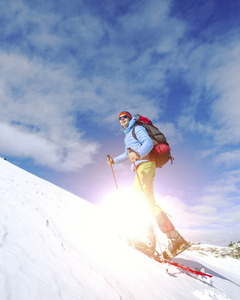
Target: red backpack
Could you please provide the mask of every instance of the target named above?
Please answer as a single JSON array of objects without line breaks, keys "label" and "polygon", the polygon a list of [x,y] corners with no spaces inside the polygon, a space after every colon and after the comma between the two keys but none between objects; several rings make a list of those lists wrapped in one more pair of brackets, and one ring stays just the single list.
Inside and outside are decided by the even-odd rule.
[{"label": "red backpack", "polygon": [[154,126],[150,120],[149,119],[138,114],[135,118],[136,118],[136,123],[133,127],[132,134],[134,138],[138,140],[136,136],[135,129],[136,126],[143,126],[146,130],[151,139],[152,139],[154,146],[150,153],[149,152],[150,158],[150,160],[155,161],[157,167],[161,168],[164,165],[170,160],[172,165],[174,159],[171,155],[169,144],[167,143],[166,138],[162,132],[160,132],[158,128]]}]

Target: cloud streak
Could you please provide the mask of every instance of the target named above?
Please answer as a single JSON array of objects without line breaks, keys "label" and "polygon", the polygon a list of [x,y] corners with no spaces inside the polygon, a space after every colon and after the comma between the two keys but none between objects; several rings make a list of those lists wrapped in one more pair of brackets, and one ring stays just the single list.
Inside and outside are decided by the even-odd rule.
[{"label": "cloud streak", "polygon": [[[58,170],[65,171],[75,171],[91,162],[99,147],[99,143],[87,141],[87,138],[83,138],[84,132],[77,131],[74,125],[74,104],[76,100],[76,96],[72,91],[75,87],[76,81],[66,70],[62,69],[57,70],[49,66],[45,66],[40,62],[33,60],[32,61],[21,55],[0,53],[0,62],[1,68],[0,75],[2,79],[1,88],[1,119],[2,123],[1,144],[1,149],[12,156],[33,158],[36,163]],[[16,140],[18,141],[19,147],[13,147]]]},{"label": "cloud streak", "polygon": [[226,245],[231,241],[238,239],[240,228],[240,208],[238,196],[240,192],[239,185],[240,182],[239,171],[232,171],[222,175],[221,180],[213,182],[213,183],[202,190],[202,196],[194,200],[196,201],[192,205],[186,204],[184,200],[180,197],[166,196],[157,195],[156,199],[163,210],[173,216],[172,222],[176,227],[188,239],[192,242],[198,243],[199,241],[211,244]]}]

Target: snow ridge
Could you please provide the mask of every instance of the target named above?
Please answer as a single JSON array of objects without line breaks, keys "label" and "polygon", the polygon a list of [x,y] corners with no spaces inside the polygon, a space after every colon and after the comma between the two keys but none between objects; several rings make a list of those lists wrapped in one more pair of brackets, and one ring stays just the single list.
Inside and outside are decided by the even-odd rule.
[{"label": "snow ridge", "polygon": [[195,250],[185,252],[174,260],[192,268],[204,266],[207,272],[213,275],[212,279],[185,273],[174,267],[170,267],[168,273],[162,264],[157,263],[136,250],[132,249],[120,240],[112,225],[103,214],[104,206],[95,206],[80,198],[11,164],[7,161],[0,159],[0,292],[1,300],[69,300],[90,299],[94,300],[135,299],[141,300],[160,299],[237,299],[240,292],[239,260],[228,257],[214,257],[211,252],[203,256]]}]

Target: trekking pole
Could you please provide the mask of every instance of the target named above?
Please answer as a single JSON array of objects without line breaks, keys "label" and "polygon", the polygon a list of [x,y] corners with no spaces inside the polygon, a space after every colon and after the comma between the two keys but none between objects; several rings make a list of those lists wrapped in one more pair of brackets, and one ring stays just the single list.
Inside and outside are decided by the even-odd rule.
[{"label": "trekking pole", "polygon": [[[115,183],[117,190],[118,188],[118,187],[115,175],[112,164],[110,165],[112,172]],[[108,158],[111,158],[110,155],[107,155]]]},{"label": "trekking pole", "polygon": [[[165,263],[165,258],[164,258],[162,249],[160,241],[158,236],[156,232],[157,224],[156,225],[156,220],[152,215],[152,227],[153,225],[155,235],[159,246],[162,257],[162,262]],[[140,185],[143,196],[146,200],[147,201],[146,197],[144,193],[142,183],[141,183],[139,175],[137,169],[135,162],[136,161],[133,161],[133,165],[139,182],[139,186]],[[132,148],[127,148],[128,152],[130,153],[134,151],[134,150],[130,149]],[[165,270],[168,271],[168,269]]]}]

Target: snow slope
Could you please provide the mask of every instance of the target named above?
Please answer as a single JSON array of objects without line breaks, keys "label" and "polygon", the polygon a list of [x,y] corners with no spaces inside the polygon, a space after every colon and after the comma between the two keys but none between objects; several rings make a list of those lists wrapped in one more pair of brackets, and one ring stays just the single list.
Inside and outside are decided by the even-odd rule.
[{"label": "snow slope", "polygon": [[239,299],[240,291],[240,261],[232,258],[216,258],[210,253],[206,255],[201,254],[197,251],[186,251],[174,260],[193,268],[204,266],[206,271],[213,275],[213,279],[193,276],[182,272],[174,267],[170,267],[167,273],[163,265],[152,260],[143,254],[129,247],[121,241],[104,213],[104,206],[95,206],[78,197],[55,186],[15,166],[0,158],[0,300],[7,300],[76,300],[100,299],[104,300],[125,299],[149,300],[160,299]]}]

